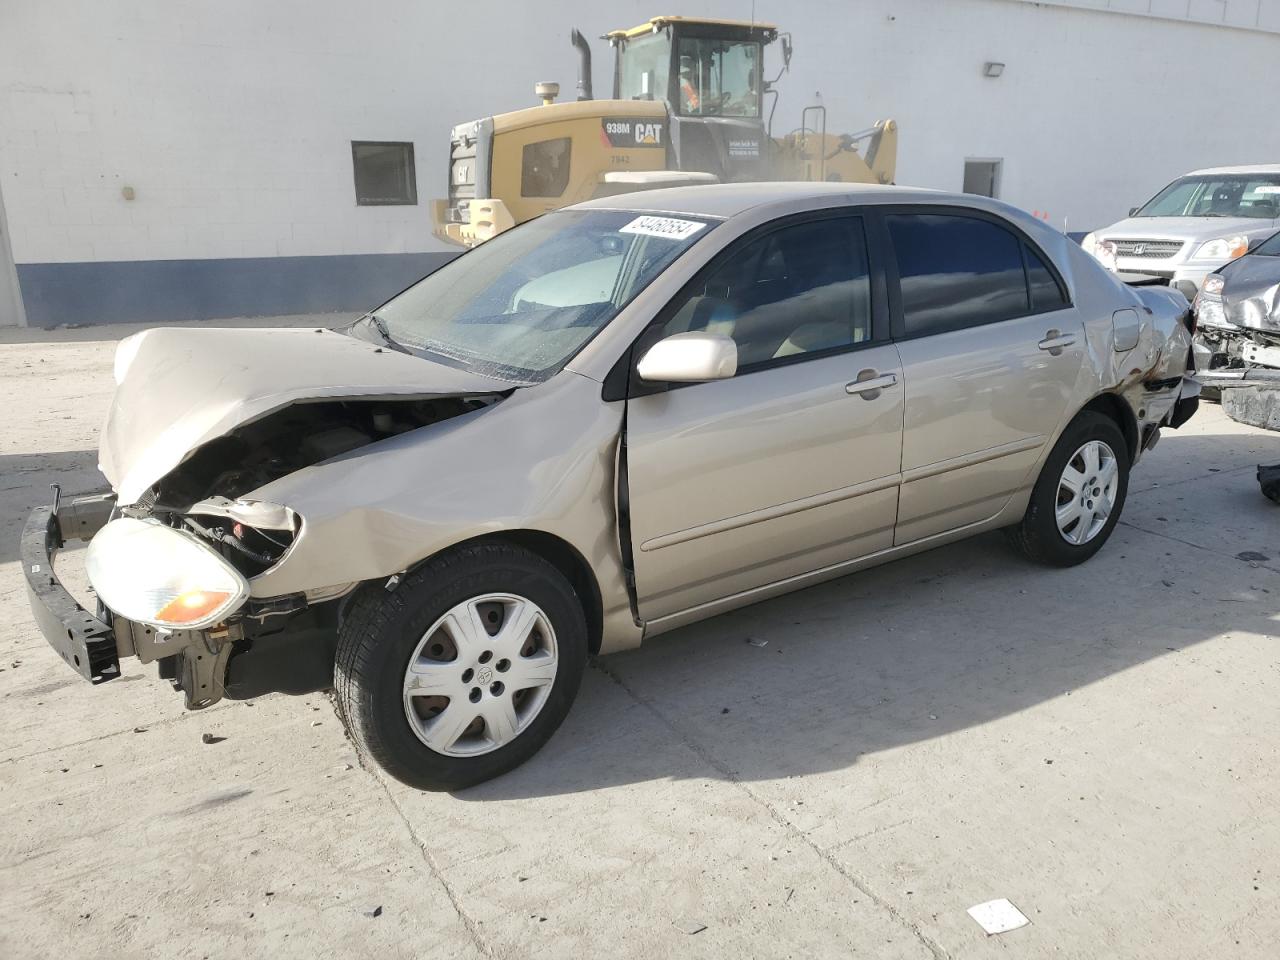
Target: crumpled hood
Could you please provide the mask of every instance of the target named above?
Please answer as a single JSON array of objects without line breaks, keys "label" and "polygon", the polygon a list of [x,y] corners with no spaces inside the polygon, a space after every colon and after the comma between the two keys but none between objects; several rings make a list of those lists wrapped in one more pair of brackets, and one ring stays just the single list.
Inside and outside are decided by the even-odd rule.
[{"label": "crumpled hood", "polygon": [[435,363],[327,330],[303,329],[211,329],[155,328],[124,339],[117,348],[115,368],[116,387],[101,440],[98,464],[124,506],[135,502],[147,489],[207,442],[291,404],[309,400],[403,398],[489,394],[511,389],[513,384]]},{"label": "crumpled hood", "polygon": [[1280,334],[1280,256],[1246,255],[1219,269],[1225,281],[1221,294],[1227,319],[1231,322],[1242,327]]},{"label": "crumpled hood", "polygon": [[1274,221],[1254,218],[1192,217],[1134,217],[1125,219],[1095,233],[1099,239],[1144,239],[1185,241],[1191,239],[1203,242],[1217,238],[1244,234],[1250,236],[1266,236],[1275,232]]}]

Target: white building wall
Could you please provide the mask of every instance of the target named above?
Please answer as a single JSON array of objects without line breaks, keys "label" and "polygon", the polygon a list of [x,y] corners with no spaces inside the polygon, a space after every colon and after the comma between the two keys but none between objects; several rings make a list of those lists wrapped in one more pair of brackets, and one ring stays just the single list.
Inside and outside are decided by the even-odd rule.
[{"label": "white building wall", "polygon": [[[444,190],[448,130],[455,122],[532,104],[535,80],[555,80],[572,97],[576,60],[567,33],[576,24],[590,37],[671,10],[635,0],[435,3],[422,0],[167,0],[0,0],[0,174],[18,264],[390,253],[441,249],[430,236],[428,200]],[[797,125],[800,109],[819,93],[829,112],[829,129],[855,130],[885,116],[901,123],[898,182],[959,190],[965,157],[1003,158],[1002,197],[1076,231],[1114,220],[1186,169],[1213,164],[1280,160],[1280,130],[1271,93],[1280,59],[1280,0],[1214,0],[1224,19],[1248,30],[1115,11],[1159,0],[1078,0],[1045,4],[1008,0],[756,0],[755,14],[793,33],[796,50],[791,73],[782,79],[775,133]],[[419,206],[356,207],[350,140],[412,140],[416,147]],[[749,18],[750,0],[689,0],[675,6],[684,14]],[[596,95],[609,95],[612,72],[608,45],[594,43]],[[987,60],[1006,63],[1003,77],[987,80],[980,71]]]},{"label": "white building wall", "polygon": [[1092,10],[1102,10],[1132,15],[1262,30],[1280,33],[1280,0],[1019,0],[1023,2],[1069,6]]}]

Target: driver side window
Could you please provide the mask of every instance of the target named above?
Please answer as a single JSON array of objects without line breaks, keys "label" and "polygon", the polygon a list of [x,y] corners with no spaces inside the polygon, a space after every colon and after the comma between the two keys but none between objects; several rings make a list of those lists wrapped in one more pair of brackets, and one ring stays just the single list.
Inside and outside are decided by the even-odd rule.
[{"label": "driver side window", "polygon": [[806,354],[825,354],[868,341],[872,338],[870,273],[864,229],[860,218],[827,218],[794,224],[770,232],[730,251],[705,277],[698,280],[663,328],[661,336],[700,331],[730,336],[738,348],[738,373],[749,372]]}]

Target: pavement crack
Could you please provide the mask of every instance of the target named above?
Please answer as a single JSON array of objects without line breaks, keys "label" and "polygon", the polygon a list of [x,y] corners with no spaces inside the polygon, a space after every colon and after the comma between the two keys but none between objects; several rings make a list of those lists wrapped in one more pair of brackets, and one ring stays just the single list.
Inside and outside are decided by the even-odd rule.
[{"label": "pavement crack", "polygon": [[833,845],[830,849],[832,853],[836,851],[876,835],[911,823],[910,818],[878,826],[871,830],[852,836]]},{"label": "pavement crack", "polygon": [[221,704],[215,705],[200,711],[192,711],[177,715],[147,722],[136,727],[112,731],[83,739],[56,745],[21,755],[0,759],[0,765],[15,763],[61,751],[70,750],[89,744],[126,735],[142,735],[154,729],[166,727],[179,723],[201,714],[207,716],[210,711],[218,709]]},{"label": "pavement crack", "polygon": [[1228,477],[1234,474],[1257,469],[1255,464],[1247,464],[1236,467],[1222,468],[1213,473],[1198,475],[1178,480],[1164,481],[1160,483],[1133,489],[1127,493],[1130,497],[1168,489],[1173,487],[1190,483],[1204,483],[1219,478]]},{"label": "pavement crack", "polygon": [[771,803],[738,777],[736,773],[719,760],[702,745],[669,719],[648,699],[637,692],[610,667],[596,660],[592,666],[619,687],[635,702],[648,711],[702,761],[714,769],[732,786],[741,792],[764,811],[795,842],[804,844],[830,868],[864,896],[887,913],[892,919],[908,932],[938,960],[948,960],[949,955],[945,948],[922,930],[887,899],[874,891],[867,880],[853,872],[829,851],[820,846],[796,826]]},{"label": "pavement crack", "polygon": [[[1122,519],[1117,524],[1128,527],[1134,530],[1175,542],[1220,557],[1238,562],[1244,562],[1236,555],[1209,547],[1156,530],[1149,529]],[[1257,568],[1267,570],[1274,573],[1280,573],[1280,568],[1259,562]]]},{"label": "pavement crack", "polygon": [[475,947],[483,956],[491,958],[497,956],[482,936],[477,921],[469,915],[462,905],[456,892],[448,881],[423,840],[419,835],[392,792],[389,785],[379,771],[369,768],[366,764],[363,755],[357,751],[361,766],[379,783],[414,844],[418,848],[424,862],[431,874],[441,886],[453,909],[467,932],[469,938]]}]

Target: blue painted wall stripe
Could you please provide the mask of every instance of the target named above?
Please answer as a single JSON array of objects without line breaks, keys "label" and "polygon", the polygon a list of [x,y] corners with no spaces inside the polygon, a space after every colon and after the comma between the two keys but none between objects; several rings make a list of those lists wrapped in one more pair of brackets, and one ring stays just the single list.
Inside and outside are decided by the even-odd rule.
[{"label": "blue painted wall stripe", "polygon": [[29,324],[39,327],[73,324],[156,322],[362,310],[372,308],[457,255],[451,252],[185,260],[17,264],[17,271]]}]

